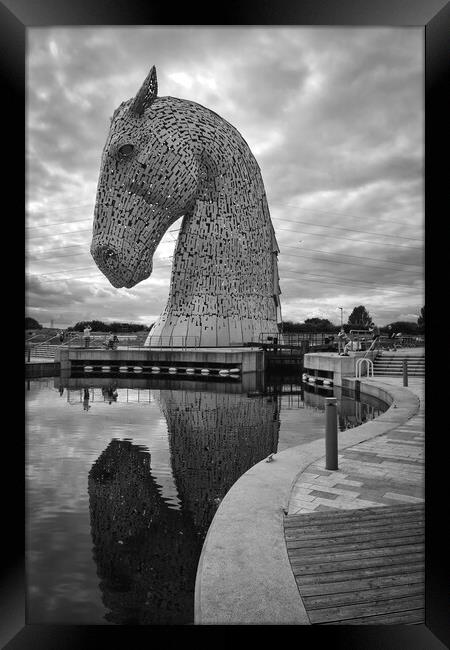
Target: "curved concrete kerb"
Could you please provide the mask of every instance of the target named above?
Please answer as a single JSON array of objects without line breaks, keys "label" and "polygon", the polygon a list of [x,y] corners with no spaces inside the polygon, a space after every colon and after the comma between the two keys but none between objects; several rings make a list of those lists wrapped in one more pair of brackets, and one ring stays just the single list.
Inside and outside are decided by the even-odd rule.
[{"label": "curved concrete kerb", "polygon": [[253,467],[232,488],[221,503],[207,535],[198,567],[196,585],[196,623],[209,624],[268,624],[272,623],[291,624],[306,624],[308,620],[290,566],[283,534],[283,517],[292,474],[297,471],[298,459],[285,453],[283,463],[276,459],[270,463],[262,461]]},{"label": "curved concrete kerb", "polygon": [[[310,624],[299,593],[288,558],[283,529],[283,518],[288,506],[291,489],[300,474],[312,463],[325,456],[325,441],[321,440],[290,448],[274,456],[273,463],[261,461],[246,472],[230,489],[218,509],[207,534],[198,566],[195,591],[195,624]],[[375,420],[341,433],[338,438],[340,450],[383,434],[402,424],[417,412],[420,404],[418,398],[408,390],[373,380],[361,380],[361,391],[376,395],[391,404],[390,408]]]}]

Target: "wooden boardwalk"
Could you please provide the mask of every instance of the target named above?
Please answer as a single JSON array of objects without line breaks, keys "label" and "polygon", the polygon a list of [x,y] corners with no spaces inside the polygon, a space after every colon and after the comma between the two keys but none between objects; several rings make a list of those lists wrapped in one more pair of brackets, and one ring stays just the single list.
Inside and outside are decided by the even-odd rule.
[{"label": "wooden boardwalk", "polygon": [[289,557],[295,578],[311,624],[424,624],[424,588],[425,584],[424,567],[424,503],[410,505],[404,504],[366,508],[357,510],[330,510],[286,516],[284,522],[285,536]]}]

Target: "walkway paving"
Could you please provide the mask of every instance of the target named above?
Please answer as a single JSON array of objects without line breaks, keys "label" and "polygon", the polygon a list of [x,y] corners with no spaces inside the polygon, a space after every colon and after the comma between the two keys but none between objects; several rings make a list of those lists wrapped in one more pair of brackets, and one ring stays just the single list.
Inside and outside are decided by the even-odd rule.
[{"label": "walkway paving", "polygon": [[[291,493],[288,514],[295,514],[333,509],[352,509],[399,503],[420,503],[424,501],[424,381],[420,378],[409,379],[409,388],[420,400],[419,412],[404,424],[387,433],[346,449],[338,455],[338,471],[325,471],[323,458],[313,463],[298,478]],[[371,380],[363,380],[367,383],[381,381],[385,384],[402,386],[402,379],[384,376]]]},{"label": "walkway paving", "polygon": [[[409,388],[420,400],[419,411],[407,421],[388,432],[346,448],[338,456],[338,471],[324,470],[324,457],[311,463],[298,477],[292,490],[284,526],[289,559],[309,621],[313,624],[424,623],[424,379],[409,379]],[[384,376],[363,381],[402,386],[402,379]]]}]

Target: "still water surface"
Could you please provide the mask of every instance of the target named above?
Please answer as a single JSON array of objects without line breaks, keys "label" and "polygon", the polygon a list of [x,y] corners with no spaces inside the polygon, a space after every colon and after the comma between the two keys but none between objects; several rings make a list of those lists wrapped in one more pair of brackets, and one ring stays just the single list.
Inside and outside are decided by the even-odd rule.
[{"label": "still water surface", "polygon": [[[299,380],[250,378],[242,383],[146,379],[98,378],[49,378],[26,381],[27,443],[26,447],[27,623],[106,624],[193,624],[195,574],[204,538],[221,499],[244,472],[269,454],[325,436],[324,396],[333,396],[333,391],[302,385]],[[358,402],[334,389],[338,401],[339,423],[341,430],[377,416],[388,407],[376,400],[364,397]]]}]

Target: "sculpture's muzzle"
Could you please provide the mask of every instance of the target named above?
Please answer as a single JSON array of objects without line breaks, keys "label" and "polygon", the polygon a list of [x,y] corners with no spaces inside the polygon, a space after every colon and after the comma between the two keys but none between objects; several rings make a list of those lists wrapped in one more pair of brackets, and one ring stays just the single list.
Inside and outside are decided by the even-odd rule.
[{"label": "sculpture's muzzle", "polygon": [[129,289],[150,276],[152,269],[152,261],[148,253],[143,255],[141,251],[131,251],[127,248],[124,248],[123,243],[119,241],[106,241],[100,237],[94,237],[91,246],[91,254],[98,267],[114,287],[119,288],[125,287]]}]

